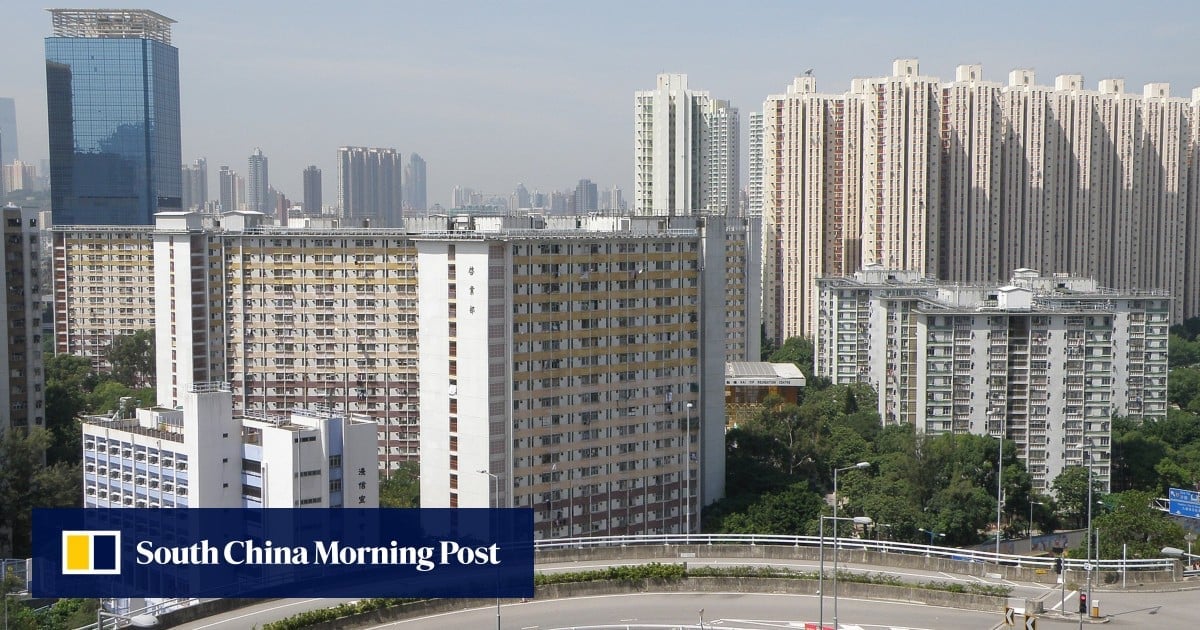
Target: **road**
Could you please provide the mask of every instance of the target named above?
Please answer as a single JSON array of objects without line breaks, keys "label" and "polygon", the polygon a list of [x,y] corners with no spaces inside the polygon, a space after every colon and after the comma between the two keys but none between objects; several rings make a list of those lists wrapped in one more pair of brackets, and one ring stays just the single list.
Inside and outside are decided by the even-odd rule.
[{"label": "road", "polygon": [[[617,605],[612,597],[565,600],[561,609],[550,603],[557,600],[503,604],[504,628],[539,630],[582,624],[571,615],[597,604],[602,610],[588,617],[590,625],[623,624],[622,619],[638,619],[641,624],[658,623],[670,628],[699,621],[687,616],[706,607],[705,622],[727,619],[713,629],[793,627],[786,623],[817,620],[816,596],[786,595],[738,595],[696,594],[695,599],[672,609],[668,620],[651,610],[639,615],[604,616],[602,611],[627,610],[625,598]],[[859,601],[839,597],[842,625],[850,621],[868,630],[872,624],[880,627],[941,628],[991,628],[1001,621],[1000,613],[979,613],[911,604]],[[1118,614],[1112,619],[1112,626],[1133,628],[1153,624],[1157,630],[1195,628],[1200,617],[1200,600],[1195,591],[1179,593],[1123,593],[1095,592],[1105,615],[1161,605],[1161,609],[1153,617],[1143,613]],[[1012,587],[1011,605],[1021,607],[1025,598],[1043,598],[1047,609],[1059,607],[1059,589],[1054,586],[935,571],[844,563],[838,569],[858,573],[893,575],[905,582],[985,583]],[[251,628],[308,610],[332,606],[352,599],[290,599],[265,602],[178,626],[182,630],[216,630],[224,628]],[[495,611],[491,607],[405,622],[407,628],[475,627],[494,627]],[[659,559],[658,561],[688,562],[689,566],[739,566],[784,567],[799,571],[817,571],[817,563],[810,560],[774,560],[743,558]],[[688,610],[696,601],[714,599],[724,602],[738,602],[740,598],[761,598],[784,602],[779,610],[770,614],[759,612],[752,606],[744,612],[724,612],[702,604]],[[539,564],[538,571],[549,572],[593,570],[612,566],[645,564],[655,560],[631,558],[619,561],[588,561]],[[1049,615],[1042,618],[1042,628],[1067,625]],[[749,619],[785,625],[738,625],[734,619]],[[1067,611],[1077,611],[1077,594],[1067,591]],[[826,621],[832,621],[832,598],[826,595]],[[630,605],[644,595],[628,594]],[[827,560],[826,571],[832,572],[832,562]],[[506,621],[511,613],[514,624]]]},{"label": "road", "polygon": [[[968,584],[973,583],[1013,588],[1011,596],[1017,598],[1037,598],[1058,587],[1051,585],[926,570],[840,562],[838,566],[839,572],[893,576],[907,583],[925,583],[934,582]],[[820,563],[810,560],[732,558],[713,558],[659,559],[660,562],[687,563],[689,567],[740,567],[785,568],[796,571],[817,573]],[[645,564],[655,560],[631,559],[616,561],[587,561],[539,564],[536,570],[548,573],[570,571],[600,570],[612,566],[635,565]],[[827,580],[832,574],[832,561],[827,559],[825,565]]]},{"label": "road", "polygon": [[[700,612],[703,608],[704,627],[716,630],[765,630],[781,628],[802,629],[805,621],[815,623],[818,619],[818,597],[805,595],[717,593],[678,593],[674,594],[625,594],[507,604],[501,607],[501,627],[507,630],[551,630],[573,628],[620,628],[629,630],[679,628],[699,628]],[[1002,621],[1002,614],[931,607],[925,605],[839,598],[839,621],[842,629],[861,628],[868,630],[899,628],[915,629],[990,628]],[[492,606],[373,626],[373,629],[408,629],[425,628],[474,630],[496,627],[496,611]],[[825,600],[825,625],[832,626],[833,617],[831,596]]]}]

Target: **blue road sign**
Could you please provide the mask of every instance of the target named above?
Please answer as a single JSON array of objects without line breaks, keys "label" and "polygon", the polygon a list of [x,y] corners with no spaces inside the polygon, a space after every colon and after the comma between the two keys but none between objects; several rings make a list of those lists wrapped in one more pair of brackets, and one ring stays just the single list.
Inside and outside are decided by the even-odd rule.
[{"label": "blue road sign", "polygon": [[1168,496],[1169,502],[1169,513],[1175,515],[1200,519],[1200,492],[1193,491],[1176,488],[1170,488]]}]

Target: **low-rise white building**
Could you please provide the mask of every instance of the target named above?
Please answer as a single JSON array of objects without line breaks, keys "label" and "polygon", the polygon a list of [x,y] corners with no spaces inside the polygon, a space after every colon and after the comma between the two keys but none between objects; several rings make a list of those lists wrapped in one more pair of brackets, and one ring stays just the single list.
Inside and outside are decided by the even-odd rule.
[{"label": "low-rise white building", "polygon": [[90,416],[83,421],[84,507],[215,508],[260,507],[378,507],[378,478],[376,471],[375,424],[372,419],[311,410],[297,410],[286,416],[234,417],[231,390],[226,383],[197,383],[184,388],[179,408],[127,409],[128,398],[113,416]]}]

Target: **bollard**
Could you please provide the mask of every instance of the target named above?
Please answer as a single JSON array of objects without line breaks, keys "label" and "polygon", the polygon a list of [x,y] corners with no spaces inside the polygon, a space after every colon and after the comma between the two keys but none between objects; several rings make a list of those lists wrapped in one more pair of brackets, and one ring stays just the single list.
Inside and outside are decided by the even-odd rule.
[{"label": "bollard", "polygon": [[1100,617],[1100,611],[1099,600],[1093,600],[1091,603],[1090,617],[1094,619]]}]

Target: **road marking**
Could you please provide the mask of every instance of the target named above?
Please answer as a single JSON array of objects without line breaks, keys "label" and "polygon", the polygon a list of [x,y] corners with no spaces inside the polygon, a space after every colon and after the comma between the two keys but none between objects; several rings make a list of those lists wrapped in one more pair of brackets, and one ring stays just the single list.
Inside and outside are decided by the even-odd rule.
[{"label": "road marking", "polygon": [[1071,590],[1073,591],[1063,596],[1062,600],[1053,606],[1050,606],[1050,610],[1054,611],[1058,610],[1058,607],[1062,606],[1067,600],[1074,599],[1076,593],[1079,593],[1078,590]]},{"label": "road marking", "polygon": [[235,620],[288,607],[295,606],[318,601],[323,598],[314,598],[305,600],[281,605],[248,613],[233,617],[224,619],[218,622],[208,624],[201,626],[197,626],[194,630],[200,630],[207,628],[219,626]]}]

